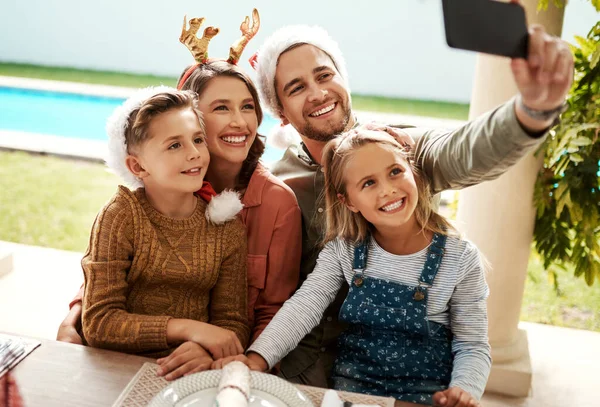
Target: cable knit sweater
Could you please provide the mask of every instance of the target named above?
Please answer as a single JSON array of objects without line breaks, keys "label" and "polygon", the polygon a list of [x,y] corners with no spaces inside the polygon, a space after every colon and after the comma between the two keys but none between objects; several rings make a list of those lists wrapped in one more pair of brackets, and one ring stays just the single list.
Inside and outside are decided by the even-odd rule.
[{"label": "cable knit sweater", "polygon": [[248,342],[250,331],[247,318],[246,233],[238,219],[218,226],[209,223],[205,217],[206,203],[199,198],[194,213],[186,219],[172,219],[161,214],[147,201],[143,187],[133,192],[121,185],[116,194],[100,212],[94,223],[88,249],[82,261],[85,283],[83,303],[82,328],[85,339],[90,345],[125,352],[159,357],[170,353],[177,344],[168,345],[166,332],[167,322],[172,318],[184,318],[210,323],[235,332],[245,348]]}]

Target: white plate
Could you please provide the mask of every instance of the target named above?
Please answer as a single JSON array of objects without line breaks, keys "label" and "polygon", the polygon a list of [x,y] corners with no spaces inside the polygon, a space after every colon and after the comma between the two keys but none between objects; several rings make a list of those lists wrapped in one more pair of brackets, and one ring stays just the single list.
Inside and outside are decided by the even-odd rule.
[{"label": "white plate", "polygon": [[[211,407],[215,399],[222,370],[212,370],[183,377],[171,383],[151,400],[149,407],[189,407],[196,406]],[[308,397],[292,384],[276,376],[264,373],[250,372],[251,382],[251,390],[249,407],[315,407]]]}]

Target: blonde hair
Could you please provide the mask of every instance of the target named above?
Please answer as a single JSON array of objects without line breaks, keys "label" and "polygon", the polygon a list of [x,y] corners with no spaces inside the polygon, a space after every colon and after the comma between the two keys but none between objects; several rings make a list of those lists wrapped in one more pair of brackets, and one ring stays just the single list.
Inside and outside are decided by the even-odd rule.
[{"label": "blonde hair", "polygon": [[201,112],[198,108],[198,96],[193,91],[182,91],[174,90],[159,93],[152,96],[143,102],[139,108],[132,111],[128,117],[127,126],[125,130],[125,143],[129,152],[137,147],[150,138],[148,129],[152,120],[159,115],[168,111],[175,109],[191,109],[196,115],[204,137],[205,131],[205,127]]},{"label": "blonde hair", "polygon": [[335,239],[339,238],[356,243],[364,240],[369,234],[373,226],[359,213],[353,213],[338,197],[338,193],[348,200],[344,176],[344,170],[353,154],[357,149],[370,143],[376,143],[390,147],[407,161],[414,175],[418,193],[418,202],[414,212],[415,218],[421,230],[448,235],[458,235],[457,231],[448,220],[433,210],[431,188],[429,183],[420,170],[415,164],[413,156],[393,137],[384,131],[372,131],[361,129],[350,131],[330,141],[326,146],[323,153],[323,164],[325,171],[326,228],[323,244]]}]

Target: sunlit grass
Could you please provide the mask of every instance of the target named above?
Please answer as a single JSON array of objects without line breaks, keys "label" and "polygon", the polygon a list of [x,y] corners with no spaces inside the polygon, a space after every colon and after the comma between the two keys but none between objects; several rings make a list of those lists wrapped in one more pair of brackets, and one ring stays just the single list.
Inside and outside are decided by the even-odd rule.
[{"label": "sunlit grass", "polygon": [[26,64],[4,63],[0,63],[0,75],[40,79],[65,81],[94,84],[98,84],[128,87],[143,87],[162,84],[175,87],[177,78],[161,76],[132,74],[117,72],[86,70],[64,67],[50,67]]},{"label": "sunlit grass", "polygon": [[468,104],[419,100],[392,98],[360,95],[352,94],[352,100],[353,108],[358,110],[382,112],[431,117],[444,118],[460,120],[467,120],[468,116],[469,108]]},{"label": "sunlit grass", "polygon": [[71,161],[55,157],[30,155],[22,152],[0,152],[0,240],[83,252],[87,246],[91,227],[97,213],[105,202],[115,193],[118,179],[115,175],[108,173],[103,165],[79,161]]},{"label": "sunlit grass", "polygon": [[543,268],[543,263],[537,253],[532,253],[530,259],[521,315],[522,320],[560,326],[598,331],[600,332],[600,284],[596,283],[591,287],[587,286],[584,279],[574,277],[572,270],[558,273],[558,281],[559,293],[555,291],[553,282]]}]

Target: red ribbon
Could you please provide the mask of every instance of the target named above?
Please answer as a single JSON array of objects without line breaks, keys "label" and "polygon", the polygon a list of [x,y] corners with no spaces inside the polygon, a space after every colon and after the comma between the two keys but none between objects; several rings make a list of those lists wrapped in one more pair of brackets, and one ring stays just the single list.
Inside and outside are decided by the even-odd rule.
[{"label": "red ribbon", "polygon": [[217,195],[217,194],[210,183],[206,181],[204,181],[202,186],[201,189],[196,192],[196,195],[200,196],[200,197],[209,204],[213,197]]},{"label": "red ribbon", "polygon": [[210,202],[213,197],[218,195],[208,181],[204,181],[202,184],[202,188],[195,192],[198,196],[207,202]]},{"label": "red ribbon", "polygon": [[185,73],[182,77],[177,86],[177,89],[180,91],[186,81],[189,77],[195,70],[199,65],[200,64],[196,64],[196,65],[191,66]]}]

